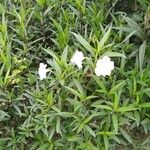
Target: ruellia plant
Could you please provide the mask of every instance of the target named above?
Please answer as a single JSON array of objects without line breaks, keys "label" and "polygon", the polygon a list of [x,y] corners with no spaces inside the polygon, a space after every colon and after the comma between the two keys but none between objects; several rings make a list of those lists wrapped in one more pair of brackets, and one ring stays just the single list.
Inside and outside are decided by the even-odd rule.
[{"label": "ruellia plant", "polygon": [[150,53],[150,5],[149,0],[78,0],[0,0],[0,95],[0,149],[3,150],[91,150],[149,150],[150,144],[150,62]]}]

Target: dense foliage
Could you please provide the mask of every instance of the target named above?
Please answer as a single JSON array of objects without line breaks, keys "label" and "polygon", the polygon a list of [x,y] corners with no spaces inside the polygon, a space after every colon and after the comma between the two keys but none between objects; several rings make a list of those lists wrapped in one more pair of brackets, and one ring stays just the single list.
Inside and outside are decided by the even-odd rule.
[{"label": "dense foliage", "polygon": [[[131,150],[135,149],[148,150],[150,146],[150,137],[149,133],[150,129],[150,0],[45,0],[0,0],[0,94],[0,150],[91,150],[124,149]],[[115,62],[115,67],[110,76],[103,77],[103,76],[98,77],[94,72],[96,61],[102,56],[108,56]],[[81,70],[69,62],[76,50],[82,51],[86,57],[83,62],[83,66]],[[40,62],[46,63],[49,70],[46,79],[40,80],[37,72]]]}]

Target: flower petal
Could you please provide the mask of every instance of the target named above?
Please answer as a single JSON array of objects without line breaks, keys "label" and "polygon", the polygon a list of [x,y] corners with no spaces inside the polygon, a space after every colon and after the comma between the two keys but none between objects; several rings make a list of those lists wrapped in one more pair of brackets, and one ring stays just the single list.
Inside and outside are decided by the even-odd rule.
[{"label": "flower petal", "polygon": [[81,52],[77,50],[73,55],[70,61],[71,63],[77,65],[77,66],[80,70],[82,67],[82,62],[85,58],[82,52]]},{"label": "flower petal", "polygon": [[43,63],[40,63],[39,66],[38,73],[41,81],[42,80],[46,78],[46,74],[48,70],[46,69],[47,65]]},{"label": "flower petal", "polygon": [[114,68],[114,62],[110,60],[111,59],[107,56],[102,57],[104,58],[98,60],[96,64],[95,70],[95,74],[98,76],[103,75],[101,76],[106,76],[106,75],[110,76],[111,72]]}]

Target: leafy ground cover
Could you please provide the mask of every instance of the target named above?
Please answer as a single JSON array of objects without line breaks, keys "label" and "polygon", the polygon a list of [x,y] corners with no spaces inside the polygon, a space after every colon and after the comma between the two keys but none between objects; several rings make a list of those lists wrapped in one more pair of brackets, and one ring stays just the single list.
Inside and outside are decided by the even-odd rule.
[{"label": "leafy ground cover", "polygon": [[[150,137],[149,133],[150,129],[150,0],[144,0],[67,0],[0,0],[0,94],[0,149],[3,150],[85,150],[111,150],[116,149],[121,150],[148,150],[150,146]],[[97,76],[94,71],[97,60],[104,56],[109,56],[114,63],[115,67],[110,76]],[[76,50],[82,51],[85,57],[82,69],[78,69],[76,65],[73,65],[69,62]],[[46,79],[40,80],[38,73],[38,69],[41,62],[47,64],[48,73]]]}]

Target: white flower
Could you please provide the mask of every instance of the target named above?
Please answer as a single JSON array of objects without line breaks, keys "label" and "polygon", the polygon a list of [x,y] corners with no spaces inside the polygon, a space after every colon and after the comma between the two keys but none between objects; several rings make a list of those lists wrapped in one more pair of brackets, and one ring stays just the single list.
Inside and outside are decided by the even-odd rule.
[{"label": "white flower", "polygon": [[40,77],[40,80],[44,80],[42,79],[46,78],[46,73],[49,71],[46,69],[47,65],[43,63],[40,63],[39,66],[38,73]]},{"label": "white flower", "polygon": [[102,57],[104,58],[98,60],[96,64],[95,73],[97,76],[101,76],[99,75],[106,76],[106,75],[110,76],[111,72],[114,68],[114,62],[110,60],[111,59],[107,56]]},{"label": "white flower", "polygon": [[77,66],[80,70],[82,67],[82,61],[83,61],[85,57],[84,57],[83,53],[77,50],[73,55],[70,61],[71,63],[77,65]]}]

